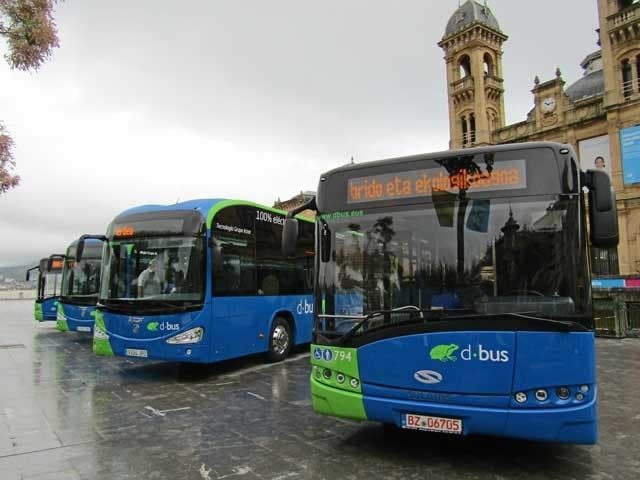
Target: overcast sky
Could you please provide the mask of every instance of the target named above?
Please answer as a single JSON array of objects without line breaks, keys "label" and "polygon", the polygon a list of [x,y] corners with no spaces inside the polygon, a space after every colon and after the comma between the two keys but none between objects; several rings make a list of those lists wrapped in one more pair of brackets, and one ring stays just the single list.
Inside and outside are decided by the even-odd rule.
[{"label": "overcast sky", "polygon": [[[82,233],[103,233],[115,214],[134,205],[200,198],[242,198],[268,204],[290,197],[302,190],[315,190],[320,173],[347,162],[352,155],[357,162],[446,149],[449,141],[445,67],[438,44],[448,20],[458,6],[458,0],[244,0],[153,0],[85,0],[63,2],[56,9],[61,44],[50,61],[34,74],[11,71],[4,61],[0,63],[0,116],[16,142],[15,155],[22,184],[0,198],[0,266],[19,265],[63,250]],[[508,124],[524,120],[533,103],[533,77],[551,80],[558,65],[568,86],[583,74],[579,62],[596,48],[597,0],[488,0],[503,32],[510,36],[504,47],[505,104]]]}]

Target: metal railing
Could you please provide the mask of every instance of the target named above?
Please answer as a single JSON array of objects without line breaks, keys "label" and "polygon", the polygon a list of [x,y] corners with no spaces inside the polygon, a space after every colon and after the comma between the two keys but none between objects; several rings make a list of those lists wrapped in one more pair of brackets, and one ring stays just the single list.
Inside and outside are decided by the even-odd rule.
[{"label": "metal railing", "polygon": [[633,80],[629,80],[622,83],[622,92],[625,99],[625,100],[629,100],[637,91],[637,87],[634,93],[634,84]]},{"label": "metal railing", "polygon": [[626,318],[626,323],[625,336],[640,337],[640,302],[625,302]]},{"label": "metal railing", "polygon": [[625,292],[625,293],[613,291],[607,293],[600,291],[598,292],[594,290],[594,297],[593,306],[596,335],[600,336],[617,338],[630,337],[640,337],[640,292]]},{"label": "metal railing", "polygon": [[476,133],[474,132],[470,132],[472,133],[463,134],[462,138],[462,142],[463,146],[467,147],[472,146],[475,144],[476,140]]}]

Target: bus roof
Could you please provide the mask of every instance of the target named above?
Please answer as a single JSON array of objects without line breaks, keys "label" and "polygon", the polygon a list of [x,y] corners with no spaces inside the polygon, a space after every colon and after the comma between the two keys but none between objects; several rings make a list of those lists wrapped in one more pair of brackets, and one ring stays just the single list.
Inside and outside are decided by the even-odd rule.
[{"label": "bus roof", "polygon": [[[235,205],[240,205],[251,206],[266,210],[282,215],[287,215],[286,211],[281,210],[271,207],[246,200],[234,199],[215,198],[213,199],[197,199],[166,205],[162,205],[152,204],[139,206],[128,209],[122,212],[115,217],[114,221],[121,217],[137,214],[149,213],[167,211],[198,211],[206,220],[207,229],[210,229],[215,214],[223,208]],[[295,216],[299,219],[312,221],[305,217],[301,216]]]},{"label": "bus roof", "polygon": [[211,208],[222,201],[226,201],[226,199],[195,199],[192,200],[165,205],[157,204],[150,204],[133,207],[126,210],[117,215],[116,218],[122,216],[126,216],[139,213],[148,213],[162,211],[187,210],[194,210],[198,211],[205,217]]},{"label": "bus roof", "polygon": [[573,151],[571,145],[554,142],[544,142],[528,142],[493,145],[453,150],[449,150],[419,154],[401,157],[395,157],[384,159],[344,165],[333,169],[322,175],[321,178],[326,177],[338,172],[342,172],[355,171],[381,165],[386,165],[396,163],[401,164],[406,162],[453,157],[463,155],[472,155],[484,153],[488,151],[497,152],[516,150],[532,149],[545,147],[557,150],[563,148],[567,148]]},{"label": "bus roof", "polygon": [[[465,193],[474,181],[485,179],[467,193],[467,197],[472,200],[498,197],[503,198],[527,195],[552,195],[562,193],[577,193],[579,186],[579,167],[575,153],[570,145],[553,142],[525,142],[445,151],[345,165],[321,175],[317,191],[316,204],[320,213],[325,213],[367,208],[416,205],[433,200],[432,191],[446,191],[457,188],[457,182],[465,182]],[[462,167],[469,160],[476,170],[469,171]],[[478,159],[484,163],[486,172],[482,172]]]}]

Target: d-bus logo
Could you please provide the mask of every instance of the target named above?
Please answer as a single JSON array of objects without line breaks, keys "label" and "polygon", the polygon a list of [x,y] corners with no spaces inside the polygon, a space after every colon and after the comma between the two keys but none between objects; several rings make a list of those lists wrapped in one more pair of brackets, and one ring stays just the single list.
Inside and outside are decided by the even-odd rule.
[{"label": "d-bus logo", "polygon": [[177,324],[172,324],[168,322],[161,322],[153,321],[148,323],[146,327],[148,331],[152,332],[163,331],[177,331],[180,329],[180,325],[176,323]]},{"label": "d-bus logo", "polygon": [[314,308],[313,303],[308,303],[306,299],[302,299],[297,305],[296,312],[301,315],[304,314],[313,314]]},{"label": "d-bus logo", "polygon": [[466,361],[477,360],[483,362],[509,362],[509,352],[506,350],[498,350],[486,349],[480,343],[476,349],[469,345],[461,350],[459,345],[455,344],[443,344],[433,347],[430,351],[430,359],[443,362],[452,361],[457,361],[456,351],[460,350],[459,356],[461,360]]}]

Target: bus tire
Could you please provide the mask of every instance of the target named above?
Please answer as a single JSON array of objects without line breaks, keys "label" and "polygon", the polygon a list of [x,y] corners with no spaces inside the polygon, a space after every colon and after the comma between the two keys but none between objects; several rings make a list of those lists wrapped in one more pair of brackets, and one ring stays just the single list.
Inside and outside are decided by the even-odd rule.
[{"label": "bus tire", "polygon": [[269,343],[268,348],[268,356],[270,361],[275,362],[282,361],[288,354],[291,350],[293,341],[291,325],[289,323],[284,317],[278,316],[274,319],[268,339]]}]

